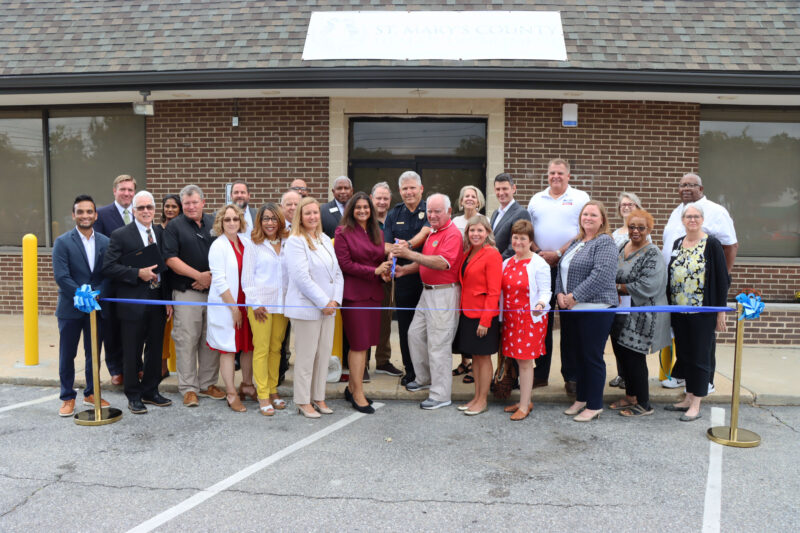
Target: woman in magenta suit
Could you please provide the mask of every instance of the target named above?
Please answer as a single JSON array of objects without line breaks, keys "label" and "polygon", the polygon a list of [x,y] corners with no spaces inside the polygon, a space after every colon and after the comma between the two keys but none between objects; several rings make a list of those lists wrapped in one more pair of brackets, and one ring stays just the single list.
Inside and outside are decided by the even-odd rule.
[{"label": "woman in magenta suit", "polygon": [[[373,205],[368,195],[359,191],[348,201],[339,226],[335,229],[334,248],[344,279],[342,314],[344,330],[350,345],[348,356],[350,378],[345,393],[346,398],[356,410],[370,414],[375,412],[363,391],[363,377],[367,350],[379,342],[383,292],[381,275],[390,271],[390,261],[386,261],[382,235],[377,222]],[[353,309],[371,307],[376,309]]]}]

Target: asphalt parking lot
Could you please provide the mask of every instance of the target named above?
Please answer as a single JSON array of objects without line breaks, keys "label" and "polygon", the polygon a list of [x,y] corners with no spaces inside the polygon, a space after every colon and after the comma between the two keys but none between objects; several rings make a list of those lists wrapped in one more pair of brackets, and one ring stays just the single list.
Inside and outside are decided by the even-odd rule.
[{"label": "asphalt parking lot", "polygon": [[[4,458],[0,467],[0,531],[335,531],[467,530],[554,531],[794,531],[800,530],[800,465],[800,408],[741,406],[740,426],[759,433],[764,441],[757,449],[738,449],[711,444],[704,434],[712,417],[712,406],[703,407],[703,419],[685,424],[658,406],[655,416],[629,421],[607,410],[598,421],[581,425],[560,413],[567,405],[537,404],[529,419],[511,423],[497,403],[486,414],[467,418],[453,407],[422,412],[415,402],[386,401],[373,416],[359,415],[340,399],[329,402],[336,412],[319,420],[305,420],[290,408],[270,418],[260,416],[254,407],[242,415],[231,412],[223,403],[205,399],[198,409],[150,407],[148,415],[134,416],[126,410],[121,422],[101,427],[83,427],[55,415],[59,404],[55,388],[0,385],[0,433]],[[125,407],[123,395],[111,392],[104,395],[115,407]],[[709,468],[717,455],[721,469]]]}]

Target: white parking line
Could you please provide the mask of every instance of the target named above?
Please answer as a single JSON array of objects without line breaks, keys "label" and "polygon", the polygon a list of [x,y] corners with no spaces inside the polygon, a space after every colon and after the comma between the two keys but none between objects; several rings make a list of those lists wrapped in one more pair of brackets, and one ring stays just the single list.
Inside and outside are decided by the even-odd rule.
[{"label": "white parking line", "polygon": [[56,393],[57,394],[50,395],[33,400],[22,402],[8,406],[2,407],[0,409],[0,413],[28,406],[46,402],[55,399],[59,398],[60,394]]},{"label": "white parking line", "polygon": [[[722,475],[722,456],[724,446],[710,441],[709,465],[705,497],[702,529],[703,533],[718,533],[720,530]],[[725,409],[718,407],[712,407],[711,412],[711,427],[723,426],[725,419]]]},{"label": "white parking line", "polygon": [[[362,413],[355,413],[275,453],[264,459],[245,468],[210,487],[201,491],[196,494],[137,526],[129,530],[128,533],[144,533],[149,532],[200,504],[237,483],[299,450],[352,423],[366,415]],[[384,405],[376,401],[373,406],[376,410]]]}]

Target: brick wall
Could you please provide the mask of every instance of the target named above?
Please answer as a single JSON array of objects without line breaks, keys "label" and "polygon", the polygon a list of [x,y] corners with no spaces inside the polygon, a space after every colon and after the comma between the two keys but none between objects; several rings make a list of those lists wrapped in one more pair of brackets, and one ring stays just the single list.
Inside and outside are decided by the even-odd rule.
[{"label": "brick wall", "polygon": [[[277,201],[293,179],[303,178],[318,198],[327,201],[329,188],[328,166],[329,102],[327,98],[267,98],[263,99],[170,101],[156,103],[155,115],[147,120],[146,132],[147,138],[146,158],[148,187],[158,200],[168,193],[177,193],[185,184],[194,183],[203,188],[209,209],[220,208],[224,200],[224,185],[238,179],[246,180],[251,186],[251,203],[256,206],[266,201]],[[240,126],[234,128],[231,122],[237,105]]]},{"label": "brick wall", "polygon": [[731,289],[728,296],[732,299],[745,290],[755,289],[761,292],[762,298],[765,302],[794,302],[794,292],[800,289],[800,265],[779,265],[749,264],[744,260],[739,264],[734,264]]},{"label": "brick wall", "polygon": [[[770,311],[767,303],[767,307],[757,320],[746,321],[744,327],[744,342],[748,344],[793,345],[800,345],[800,313],[781,310]],[[735,313],[730,313],[727,322],[727,332],[718,334],[718,342],[726,344],[735,343],[736,321]]]},{"label": "brick wall", "polygon": [[[22,275],[22,253],[2,253],[0,257],[0,271],[2,275],[2,282],[0,282],[0,313],[22,313],[23,286]],[[54,313],[57,299],[57,288],[53,276],[51,255],[46,252],[39,252],[37,264],[39,310],[40,314],[49,314]]]}]

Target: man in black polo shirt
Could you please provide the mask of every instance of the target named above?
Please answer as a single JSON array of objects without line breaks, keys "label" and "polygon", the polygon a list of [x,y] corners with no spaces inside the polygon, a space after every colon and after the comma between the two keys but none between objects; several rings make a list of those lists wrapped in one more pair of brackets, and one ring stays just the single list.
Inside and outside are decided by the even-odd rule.
[{"label": "man in black polo shirt", "polygon": [[[184,212],[169,223],[164,233],[164,256],[171,271],[172,298],[177,301],[206,302],[211,281],[208,259],[208,252],[213,239],[210,233],[214,220],[213,214],[203,214],[204,198],[202,190],[195,185],[187,185],[179,192]],[[220,400],[225,398],[225,393],[216,387],[219,373],[219,359],[206,344],[206,306],[193,306],[175,305],[174,312],[172,336],[175,343],[179,391],[183,396],[183,406],[192,407],[198,405],[198,395]]]},{"label": "man in black polo shirt", "polygon": [[[399,188],[403,203],[399,203],[389,210],[384,223],[384,237],[387,254],[396,239],[408,241],[410,248],[419,251],[431,230],[426,217],[426,204],[422,199],[423,188],[419,174],[412,171],[406,171],[399,176]],[[395,306],[401,308],[410,308],[411,310],[398,310],[397,314],[400,346],[405,373],[400,384],[405,385],[416,378],[408,346],[408,330],[414,315],[414,310],[421,296],[422,284],[419,274],[416,273],[397,278],[395,282]],[[398,257],[397,265],[402,266],[412,262]]]}]

